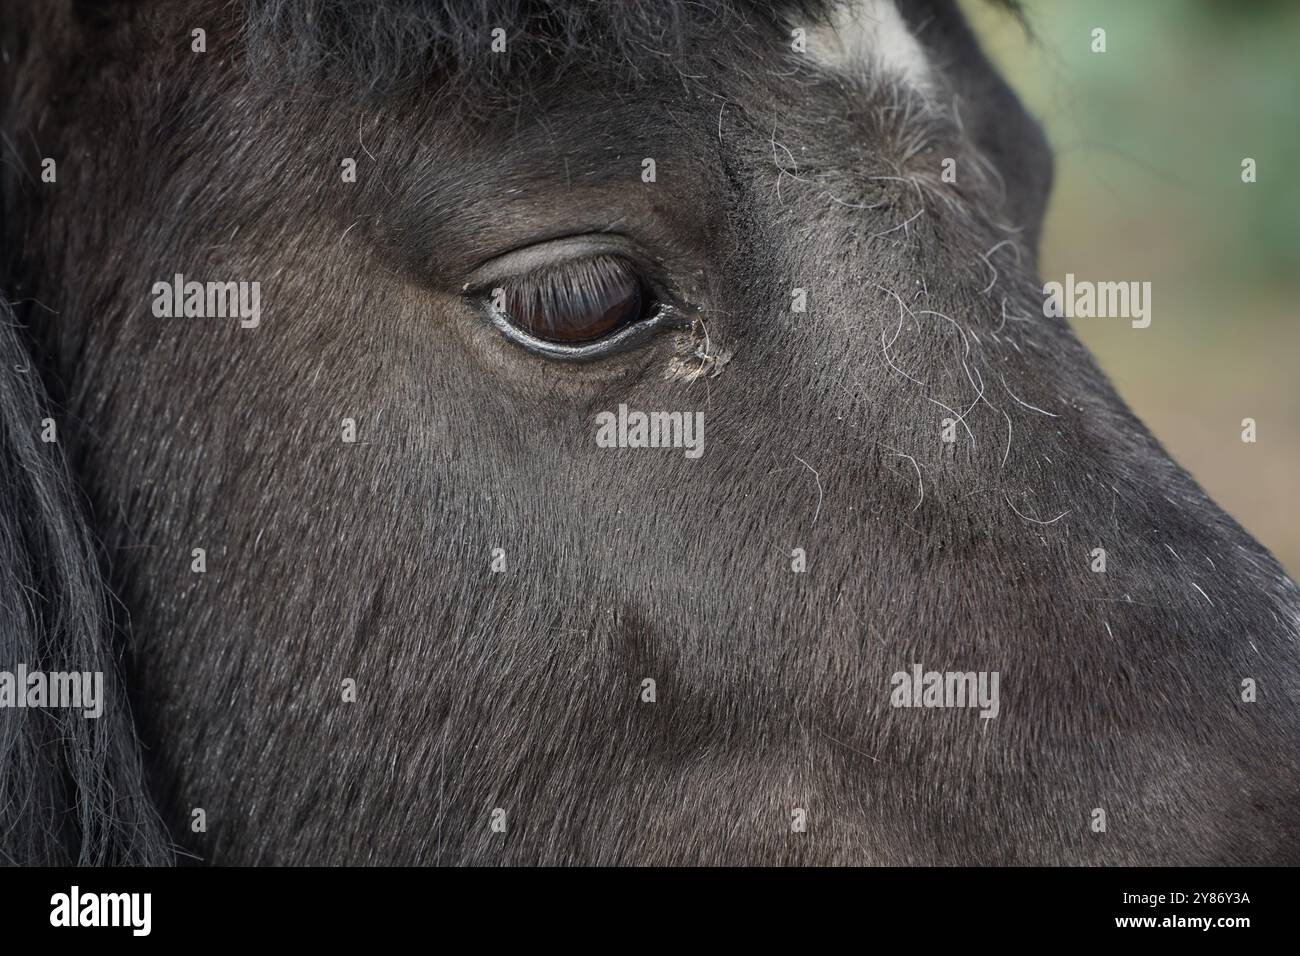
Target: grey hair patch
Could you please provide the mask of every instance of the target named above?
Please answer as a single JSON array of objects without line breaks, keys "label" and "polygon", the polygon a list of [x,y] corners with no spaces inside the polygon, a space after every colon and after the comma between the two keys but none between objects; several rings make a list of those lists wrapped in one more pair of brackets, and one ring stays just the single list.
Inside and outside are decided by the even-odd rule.
[{"label": "grey hair patch", "polygon": [[670,360],[662,375],[666,381],[693,382],[703,378],[716,378],[733,357],[733,350],[719,347],[711,338],[703,321],[696,318],[692,323],[689,332],[682,335],[683,345]]}]

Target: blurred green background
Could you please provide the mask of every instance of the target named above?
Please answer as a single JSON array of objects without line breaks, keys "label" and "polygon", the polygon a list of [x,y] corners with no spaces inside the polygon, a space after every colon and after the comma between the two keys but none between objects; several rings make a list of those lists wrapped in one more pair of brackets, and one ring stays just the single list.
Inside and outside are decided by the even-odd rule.
[{"label": "blurred green background", "polygon": [[[1072,323],[1123,396],[1170,452],[1225,509],[1269,548],[1294,577],[1300,572],[1300,366],[1300,0],[1022,0],[1032,36],[994,5],[962,2],[988,53],[1047,132],[1056,155],[1056,180],[1042,243],[1042,279],[1062,281],[1068,271],[1079,279],[1152,281],[1152,323],[1134,330],[1127,321],[1076,319]],[[1257,422],[1257,443],[1242,443],[1241,420],[1250,417]],[[1243,184],[1241,163],[1246,156],[1257,160],[1256,183]],[[1092,53],[1093,29],[1106,29],[1106,53]]]}]

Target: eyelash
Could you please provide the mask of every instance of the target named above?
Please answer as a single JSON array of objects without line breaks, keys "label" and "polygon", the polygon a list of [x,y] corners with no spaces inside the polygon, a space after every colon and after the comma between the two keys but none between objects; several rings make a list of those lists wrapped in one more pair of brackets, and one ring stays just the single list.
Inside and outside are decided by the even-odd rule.
[{"label": "eyelash", "polygon": [[[602,255],[525,275],[513,284],[503,288],[506,314],[530,327],[525,330],[536,336],[545,331],[555,335],[564,319],[580,318],[598,311],[604,311],[632,296],[639,309],[622,325],[642,319],[653,303],[642,280],[630,263],[611,255]],[[533,315],[545,322],[528,322],[525,317]],[[592,341],[604,337],[602,333],[592,336]]]}]

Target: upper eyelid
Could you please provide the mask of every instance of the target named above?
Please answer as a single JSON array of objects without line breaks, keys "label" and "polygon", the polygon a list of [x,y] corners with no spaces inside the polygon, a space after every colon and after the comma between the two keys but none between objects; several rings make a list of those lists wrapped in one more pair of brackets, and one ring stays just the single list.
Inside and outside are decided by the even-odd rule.
[{"label": "upper eyelid", "polygon": [[581,261],[604,255],[611,255],[625,258],[647,282],[657,286],[657,277],[647,264],[645,257],[630,240],[619,233],[565,237],[513,250],[491,260],[474,270],[464,288],[466,294],[481,295],[489,293],[495,287],[518,281],[530,275],[561,268],[567,263]]}]

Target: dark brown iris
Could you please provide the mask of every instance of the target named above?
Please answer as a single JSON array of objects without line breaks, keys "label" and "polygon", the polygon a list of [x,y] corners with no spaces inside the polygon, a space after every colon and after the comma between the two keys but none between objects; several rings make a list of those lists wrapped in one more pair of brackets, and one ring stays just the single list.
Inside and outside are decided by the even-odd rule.
[{"label": "dark brown iris", "polygon": [[615,257],[603,256],[583,262],[567,264],[547,272],[523,277],[515,284],[505,288],[505,312],[510,321],[522,330],[539,339],[566,344],[579,344],[599,339],[636,320],[641,316],[644,304],[640,280],[627,263]]}]

